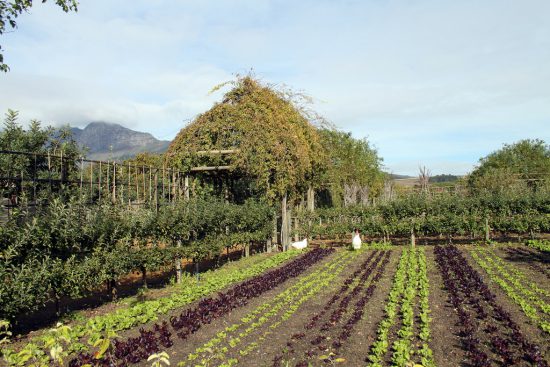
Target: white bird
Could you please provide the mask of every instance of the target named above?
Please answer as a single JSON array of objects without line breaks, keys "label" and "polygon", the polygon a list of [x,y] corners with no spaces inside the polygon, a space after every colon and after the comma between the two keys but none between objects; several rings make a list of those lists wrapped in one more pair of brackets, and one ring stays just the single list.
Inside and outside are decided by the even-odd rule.
[{"label": "white bird", "polygon": [[361,247],[361,242],[362,244],[361,238],[359,234],[360,233],[355,233],[353,238],[352,241],[352,246],[354,250],[359,250]]},{"label": "white bird", "polygon": [[293,248],[301,250],[307,247],[307,238],[304,239],[304,240],[296,242],[293,242],[291,245]]}]

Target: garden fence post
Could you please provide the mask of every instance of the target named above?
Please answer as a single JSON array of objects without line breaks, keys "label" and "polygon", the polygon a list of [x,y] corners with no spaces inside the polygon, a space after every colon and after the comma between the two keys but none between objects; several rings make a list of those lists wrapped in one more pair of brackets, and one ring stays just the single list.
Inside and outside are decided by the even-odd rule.
[{"label": "garden fence post", "polygon": [[490,230],[488,216],[486,216],[485,219],[485,242],[488,243],[489,243],[490,239]]},{"label": "garden fence post", "polygon": [[92,201],[93,197],[93,162],[90,162],[90,202]]},{"label": "garden fence post", "polygon": [[113,176],[112,198],[112,203],[115,204],[116,204],[116,162],[113,162]]},{"label": "garden fence post", "polygon": [[103,162],[99,161],[99,168],[98,185],[98,194],[100,204],[101,202],[101,196],[102,188],[101,184],[102,184],[101,180],[102,176],[102,163]]},{"label": "garden fence post", "polygon": [[[176,274],[177,284],[181,284],[182,280],[182,276],[183,274],[181,264],[181,258],[178,256],[175,261],[176,262],[175,267],[176,265]],[[177,246],[179,249],[182,245],[181,240],[178,240],[177,242]]]}]

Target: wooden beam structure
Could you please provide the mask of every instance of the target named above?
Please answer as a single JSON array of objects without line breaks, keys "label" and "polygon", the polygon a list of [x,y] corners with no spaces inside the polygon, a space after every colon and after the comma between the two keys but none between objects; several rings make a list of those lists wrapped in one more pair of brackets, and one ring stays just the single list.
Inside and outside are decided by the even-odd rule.
[{"label": "wooden beam structure", "polygon": [[212,150],[206,151],[208,150],[198,151],[195,153],[198,155],[217,155],[228,154],[232,154],[240,152],[240,149],[234,148],[235,149],[217,150]]},{"label": "wooden beam structure", "polygon": [[197,166],[199,167],[194,167],[190,169],[191,172],[195,172],[212,171],[216,171],[229,170],[233,168],[233,166]]}]

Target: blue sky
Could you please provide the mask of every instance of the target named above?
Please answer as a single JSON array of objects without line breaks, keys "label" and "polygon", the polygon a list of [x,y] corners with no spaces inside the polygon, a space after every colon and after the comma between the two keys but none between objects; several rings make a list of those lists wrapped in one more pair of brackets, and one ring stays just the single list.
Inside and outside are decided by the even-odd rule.
[{"label": "blue sky", "polygon": [[221,92],[208,94],[212,87],[250,70],[265,82],[283,84],[305,92],[315,99],[314,108],[341,129],[352,132],[355,137],[366,137],[378,150],[388,171],[416,175],[420,164],[427,167],[434,173],[465,174],[473,168],[479,158],[502,146],[524,138],[541,138],[550,143],[550,4],[547,0],[445,1],[441,0],[285,1],[250,0],[245,1],[82,0],[77,14],[65,14],[50,1],[44,4],[37,2],[31,12],[20,17],[18,30],[4,35],[0,40],[11,72],[0,76],[0,112],[9,108],[19,110],[23,122],[35,117],[46,124],[69,124],[79,126],[99,120],[119,123],[130,128],[151,133],[160,139],[170,139],[190,120],[221,98]]}]

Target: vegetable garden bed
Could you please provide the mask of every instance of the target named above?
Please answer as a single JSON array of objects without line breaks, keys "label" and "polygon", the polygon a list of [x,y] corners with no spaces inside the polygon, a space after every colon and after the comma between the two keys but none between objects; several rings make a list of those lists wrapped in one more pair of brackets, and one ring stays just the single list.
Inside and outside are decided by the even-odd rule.
[{"label": "vegetable garden bed", "polygon": [[[28,357],[21,365],[62,363],[69,366],[151,366],[148,356],[165,352],[172,366],[320,366],[331,365],[354,366],[409,366],[412,362],[424,366],[549,366],[550,339],[546,330],[549,313],[550,290],[544,274],[528,265],[535,264],[545,269],[549,264],[540,250],[517,244],[482,246],[385,246],[377,244],[358,251],[344,249],[318,248],[300,253],[279,253],[245,267],[234,266],[239,271],[213,272],[194,286],[196,297],[186,296],[186,302],[172,296],[137,305],[121,313],[86,322],[84,331],[76,324],[69,330],[62,326],[47,334],[51,339],[37,339],[23,350]],[[60,346],[71,355],[53,362],[50,348]],[[63,334],[73,339],[68,343],[62,341]]]}]

